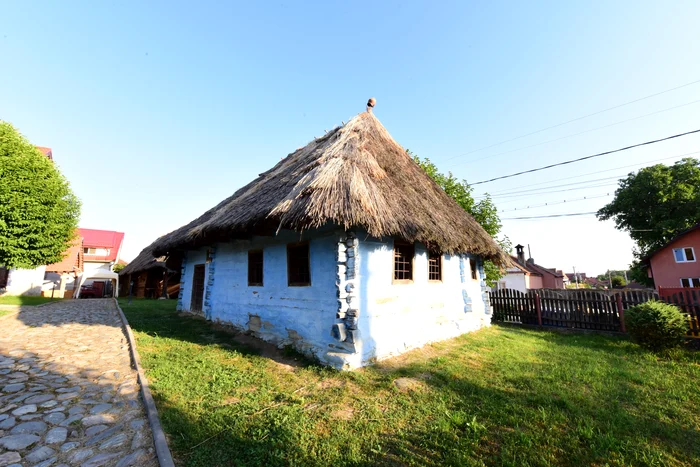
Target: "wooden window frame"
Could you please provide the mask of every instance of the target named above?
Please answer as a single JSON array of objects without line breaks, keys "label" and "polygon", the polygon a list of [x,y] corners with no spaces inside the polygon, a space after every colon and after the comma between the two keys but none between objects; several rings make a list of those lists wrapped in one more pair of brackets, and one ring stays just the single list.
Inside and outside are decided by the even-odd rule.
[{"label": "wooden window frame", "polygon": [[478,271],[478,267],[477,260],[474,258],[469,258],[469,263],[471,278],[472,280],[477,281],[479,280]]},{"label": "wooden window frame", "polygon": [[[264,249],[253,249],[248,251],[248,286],[251,287],[255,286],[260,287],[264,286]],[[251,280],[251,272],[255,272],[250,268],[252,267],[251,258],[251,254],[260,254],[260,259],[259,263],[260,265],[260,281],[258,282]]]},{"label": "wooden window frame", "polygon": [[[685,278],[680,278],[681,289],[682,288],[694,288],[700,287],[700,278],[696,277],[683,277]],[[688,281],[688,285],[687,287],[683,284],[683,280]],[[694,281],[698,281],[698,285],[697,287],[694,285]]]},{"label": "wooden window frame", "polygon": [[[433,253],[428,250],[428,281],[434,283],[443,282],[443,254],[439,253]],[[432,271],[431,270],[431,259],[434,259],[437,258],[437,269],[438,279],[432,279],[431,276]]]},{"label": "wooden window frame", "polygon": [[[682,247],[678,248],[673,248],[672,251],[674,258],[675,262],[678,263],[690,263],[695,262],[697,261],[697,257],[694,250],[694,247]],[[684,260],[680,261],[679,262],[676,256],[676,251],[677,251],[681,250],[683,254]],[[692,260],[688,260],[687,257],[687,251],[685,250],[690,250],[693,258]]]},{"label": "wooden window frame", "polygon": [[[287,267],[288,287],[308,287],[312,285],[311,271],[310,260],[310,244],[307,240],[306,242],[302,242],[294,243],[287,244]],[[307,251],[307,258],[306,256],[308,275],[308,281],[292,281],[292,265],[290,259],[290,249],[298,248],[306,245]]]},{"label": "wooden window frame", "polygon": [[[415,244],[407,242],[400,240],[394,240],[394,244],[392,250],[392,284],[409,284],[414,282],[415,262]],[[411,261],[406,263],[410,265],[410,279],[397,279],[396,276],[397,272],[396,265],[396,255],[397,247],[410,247],[412,251],[411,256]]]}]

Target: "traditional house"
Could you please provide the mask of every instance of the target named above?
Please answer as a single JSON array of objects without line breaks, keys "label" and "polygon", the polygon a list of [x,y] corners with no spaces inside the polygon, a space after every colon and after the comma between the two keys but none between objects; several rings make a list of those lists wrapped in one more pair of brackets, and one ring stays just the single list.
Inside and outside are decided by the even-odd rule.
[{"label": "traditional house", "polygon": [[353,368],[424,345],[475,330],[490,323],[488,295],[484,280],[483,259],[490,259],[503,266],[509,263],[508,257],[474,219],[455,203],[411,158],[390,135],[369,109],[284,158],[281,162],[190,223],[158,239],[153,246],[154,256],[183,251],[181,285],[177,309],[202,314],[208,319],[228,323],[268,341],[291,346],[337,368]]},{"label": "traditional house", "polygon": [[524,246],[520,244],[516,246],[516,256],[511,257],[512,261],[511,266],[506,269],[506,274],[499,280],[497,288],[502,290],[507,288],[518,290],[524,293],[531,289],[540,289],[544,288],[553,289],[565,289],[564,275],[562,271],[551,268],[546,268],[535,263],[531,256],[527,261],[524,254]]},{"label": "traditional house", "polygon": [[700,251],[700,222],[682,232],[673,238],[665,245],[646,256],[643,261],[647,265],[649,277],[653,278],[656,288],[700,288],[700,262],[698,262],[697,255]]},{"label": "traditional house", "polygon": [[[138,256],[124,267],[119,273],[122,285],[120,296],[132,296],[138,298],[168,298],[178,296],[180,287],[181,256],[166,256],[154,257],[151,246],[143,249]],[[163,294],[163,283],[167,284],[165,294]]]}]

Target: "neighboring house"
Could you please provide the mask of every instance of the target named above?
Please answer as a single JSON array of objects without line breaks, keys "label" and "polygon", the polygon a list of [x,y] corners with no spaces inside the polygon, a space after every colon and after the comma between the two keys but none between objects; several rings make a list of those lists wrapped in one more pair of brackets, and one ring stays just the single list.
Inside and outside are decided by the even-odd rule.
[{"label": "neighboring house", "polygon": [[180,288],[181,255],[171,256],[172,257],[161,256],[157,258],[153,256],[152,248],[149,246],[140,252],[138,256],[119,272],[121,287],[120,296],[132,296],[138,298],[159,298],[163,296],[163,281],[167,282],[167,298],[178,296]]},{"label": "neighboring house", "polygon": [[91,273],[99,270],[111,272],[113,266],[117,261],[119,257],[124,237],[124,233],[120,232],[103,230],[79,228],[80,234],[83,240],[84,268],[85,273]]},{"label": "neighboring house", "polygon": [[46,266],[44,280],[45,280],[42,294],[45,296],[50,296],[54,298],[68,298],[72,297],[76,281],[83,271],[83,257],[82,237],[77,237],[64,255],[62,262],[52,264]]},{"label": "neighboring house", "polygon": [[526,292],[531,289],[540,289],[544,288],[553,289],[561,289],[565,288],[564,279],[564,275],[561,270],[546,268],[536,264],[532,258],[525,260],[524,249],[523,245],[518,244],[516,247],[516,256],[512,257],[512,266],[506,269],[506,275],[499,280],[498,289],[503,289],[508,288]]},{"label": "neighboring house", "polygon": [[700,263],[697,257],[700,252],[700,222],[681,233],[672,239],[664,246],[647,255],[642,261],[648,266],[649,277],[653,278],[656,288],[700,288]]},{"label": "neighboring house", "polygon": [[177,309],[203,314],[209,320],[228,323],[267,341],[289,346],[338,368],[349,369],[489,325],[491,319],[483,268],[484,258],[506,266],[510,260],[491,237],[418,166],[370,111],[364,112],[293,153],[194,221],[157,240],[152,246],[154,256],[183,252],[181,286]]}]

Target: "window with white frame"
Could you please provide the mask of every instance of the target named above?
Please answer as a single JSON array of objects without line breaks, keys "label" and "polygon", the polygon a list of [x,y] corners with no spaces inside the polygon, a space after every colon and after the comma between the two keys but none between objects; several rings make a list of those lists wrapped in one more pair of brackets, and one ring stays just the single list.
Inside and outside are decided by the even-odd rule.
[{"label": "window with white frame", "polygon": [[696,261],[693,247],[685,247],[683,248],[679,248],[673,249],[673,252],[676,263],[690,262],[694,262]]},{"label": "window with white frame", "polygon": [[680,279],[681,283],[682,288],[700,288],[700,278],[682,278]]}]

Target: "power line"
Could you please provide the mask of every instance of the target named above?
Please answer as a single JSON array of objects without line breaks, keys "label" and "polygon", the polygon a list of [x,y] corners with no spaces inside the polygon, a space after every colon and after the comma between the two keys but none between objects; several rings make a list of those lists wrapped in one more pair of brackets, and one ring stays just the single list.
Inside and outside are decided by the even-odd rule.
[{"label": "power line", "polygon": [[558,193],[572,191],[583,190],[592,188],[607,187],[614,186],[617,183],[615,182],[610,183],[604,183],[587,186],[557,190],[536,193],[526,194],[506,195],[502,198],[517,198],[517,199],[509,201],[502,202],[498,200],[498,204],[505,204],[510,202],[519,201],[524,198],[536,196],[553,193]]},{"label": "power line", "polygon": [[532,132],[502,141],[488,146],[473,150],[463,154],[452,157],[448,161],[456,158],[461,157],[477,152],[497,146],[549,130],[555,128],[596,115],[612,110],[616,109],[644,100],[695,84],[700,82],[700,80],[696,80],[682,85],[659,92],[618,105],[576,118]]},{"label": "power line", "polygon": [[[540,182],[532,184],[528,184],[497,191],[489,194],[494,196],[500,194],[508,193],[512,190],[561,181],[578,178],[589,175],[593,175],[606,172],[653,163],[673,159],[679,158],[700,153],[699,151],[692,152],[670,157],[632,164],[593,172],[567,177]],[[482,198],[486,197],[486,193],[482,194],[474,197],[476,198]]]},{"label": "power line", "polygon": [[504,218],[500,220],[521,220],[532,219],[551,218],[564,217],[577,216],[592,215],[598,213],[594,211],[595,212],[574,213],[558,214],[554,215],[536,216],[522,217]]},{"label": "power line", "polygon": [[661,110],[635,117],[598,127],[586,130],[576,133],[560,137],[543,142],[511,150],[506,151],[476,159],[471,160],[466,162],[467,164],[484,160],[499,156],[547,144],[565,139],[598,130],[618,125],[653,115],[665,112],[700,102],[700,99],[688,103]]},{"label": "power line", "polygon": [[681,137],[700,132],[700,129],[695,130],[659,139],[637,144],[614,150],[604,152],[579,158],[545,166],[515,173],[486,180],[477,182],[471,185],[475,185],[487,183],[502,179],[509,178],[525,174],[543,170],[555,167],[569,164],[602,156],[627,150],[664,141]]},{"label": "power line", "polygon": [[550,202],[534,205],[529,205],[525,207],[502,210],[499,212],[508,212],[519,211],[538,208],[545,207],[553,206],[561,204],[570,203],[579,201],[596,199],[604,197],[609,197],[611,193],[608,193],[595,196],[590,196],[579,198],[567,200],[563,200],[554,202]]},{"label": "power line", "polygon": [[559,185],[555,185],[524,190],[506,192],[492,195],[491,198],[497,198],[520,194],[552,189],[555,188],[559,188],[585,184],[604,181],[611,180],[613,179],[618,180],[621,176],[611,176],[602,178],[564,184]]}]

